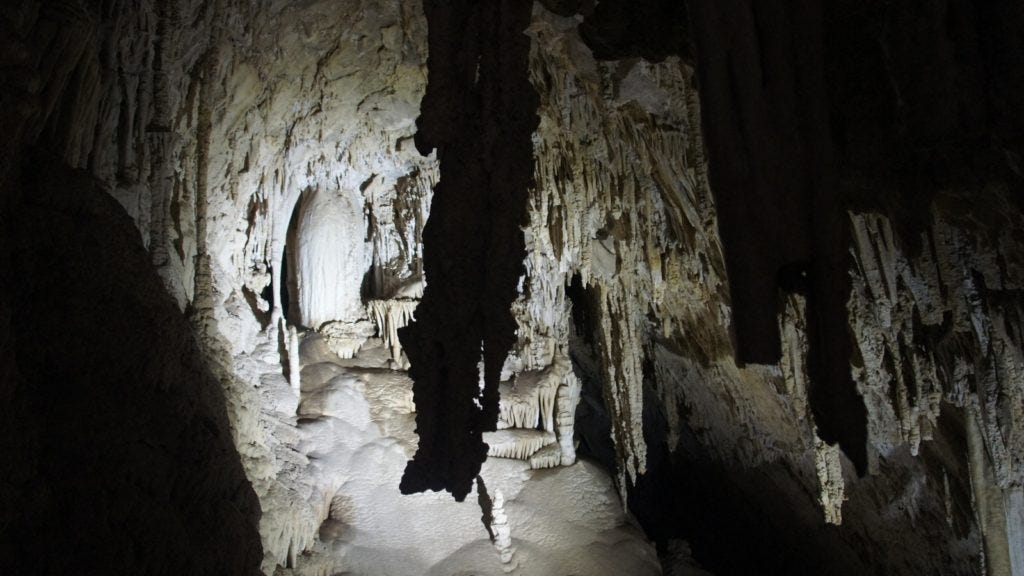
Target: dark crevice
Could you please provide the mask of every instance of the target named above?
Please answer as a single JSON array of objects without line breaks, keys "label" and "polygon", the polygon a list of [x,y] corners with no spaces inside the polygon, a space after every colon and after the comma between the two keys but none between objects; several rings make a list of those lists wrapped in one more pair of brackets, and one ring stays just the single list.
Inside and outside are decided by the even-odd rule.
[{"label": "dark crevice", "polygon": [[[260,329],[266,329],[270,322],[270,314],[268,306],[269,302],[263,298],[269,295],[269,286],[259,295],[247,286],[242,286],[242,292],[243,296],[253,315],[262,328]],[[263,303],[261,308],[261,299]]]},{"label": "dark crevice", "polygon": [[612,437],[612,420],[604,399],[604,390],[598,346],[599,338],[597,332],[595,302],[591,291],[582,285],[581,278],[577,273],[566,287],[566,295],[571,305],[572,328],[569,334],[569,353],[574,372],[581,383],[580,403],[577,408],[574,429],[580,440],[578,455],[598,461],[615,478],[617,466],[615,446]]},{"label": "dark crevice", "polygon": [[291,302],[290,295],[290,284],[293,280],[289,267],[288,248],[286,246],[281,259],[280,278],[281,276],[280,288],[278,296],[280,299],[280,309],[283,317],[287,322],[292,316],[290,309]]},{"label": "dark crevice", "polygon": [[291,310],[291,306],[297,303],[298,290],[296,268],[298,264],[295,251],[299,248],[298,235],[298,227],[301,209],[307,194],[303,193],[299,197],[294,206],[290,216],[285,238],[285,245],[282,251],[282,258],[280,264],[280,287],[277,295],[280,299],[280,311],[286,321],[295,321],[300,315]]},{"label": "dark crevice", "polygon": [[899,353],[901,361],[900,365],[902,371],[904,384],[907,389],[909,406],[912,407],[917,404],[919,392],[916,374],[914,367],[913,351],[901,340],[899,343]]},{"label": "dark crevice", "polygon": [[928,469],[930,478],[942,479],[944,492],[947,485],[949,491],[948,514],[952,523],[951,527],[958,538],[967,538],[972,528],[975,513],[973,509],[966,432],[966,425],[962,411],[947,403],[942,401],[933,440],[921,443],[921,456]]}]

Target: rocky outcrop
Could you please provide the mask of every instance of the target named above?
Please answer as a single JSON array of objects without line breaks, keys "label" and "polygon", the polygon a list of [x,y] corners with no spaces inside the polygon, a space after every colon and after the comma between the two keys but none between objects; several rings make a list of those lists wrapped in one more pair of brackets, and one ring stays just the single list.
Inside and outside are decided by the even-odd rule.
[{"label": "rocky outcrop", "polygon": [[[972,498],[986,545],[985,558],[990,573],[1016,573],[1010,558],[1019,551],[1018,505],[1013,502],[1024,480],[1021,408],[1024,396],[1020,375],[1022,367],[1019,285],[1024,271],[1024,254],[1009,239],[1024,230],[999,193],[992,193],[994,213],[956,212],[962,200],[955,195],[939,194],[935,200],[932,225],[919,239],[924,250],[910,257],[886,217],[874,215],[853,216],[854,250],[858,265],[850,307],[860,355],[854,373],[867,406],[874,467],[896,448],[906,446],[915,457],[945,443],[951,425],[943,413],[955,406],[963,415],[954,434],[967,440],[966,451],[957,455],[961,463],[940,462],[933,478],[949,483],[949,469],[962,469],[954,483],[959,498]],[[976,218],[1001,220],[995,235],[978,228]],[[970,470],[969,483],[962,477],[964,462]]]}]

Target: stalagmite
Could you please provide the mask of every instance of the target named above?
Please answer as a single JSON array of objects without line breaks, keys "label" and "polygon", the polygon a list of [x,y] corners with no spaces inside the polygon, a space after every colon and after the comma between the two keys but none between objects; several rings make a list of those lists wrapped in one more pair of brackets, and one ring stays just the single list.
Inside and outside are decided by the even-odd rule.
[{"label": "stalagmite", "polygon": [[1008,526],[1003,495],[998,486],[986,453],[981,429],[973,410],[969,410],[966,425],[969,466],[971,476],[972,498],[978,521],[984,540],[984,545],[982,558],[985,574],[990,576],[1019,575],[1013,572],[1011,564],[1011,550],[1019,545],[1009,542],[1007,530]]},{"label": "stalagmite", "polygon": [[819,439],[816,443],[815,450],[815,464],[819,485],[819,500],[827,523],[835,525],[842,525],[842,507],[845,498],[844,494],[845,484],[843,478],[838,446],[830,446]]},{"label": "stalagmite", "polygon": [[365,272],[370,268],[371,254],[363,233],[363,200],[358,193],[346,190],[336,191],[315,187],[305,192],[300,198],[296,211],[295,227],[288,239],[289,286],[296,310],[295,323],[315,329],[330,321],[355,321],[361,316],[360,283]]},{"label": "stalagmite", "polygon": [[506,565],[505,571],[509,572],[517,567],[513,562],[513,557],[515,550],[512,544],[508,519],[504,509],[504,495],[500,489],[496,489],[493,498],[491,527],[494,534],[494,546],[498,553],[501,562]]},{"label": "stalagmite", "polygon": [[1015,487],[1004,491],[1004,506],[1006,513],[1006,529],[1009,548],[1011,575],[1016,576],[1024,574],[1024,488]]},{"label": "stalagmite", "polygon": [[570,372],[565,375],[565,382],[559,387],[556,401],[557,411],[556,432],[560,449],[560,464],[564,466],[572,465],[576,459],[574,432],[576,409],[580,399],[581,385],[574,373]]},{"label": "stalagmite", "polygon": [[297,329],[294,325],[290,325],[288,331],[288,349],[289,371],[289,380],[293,390],[298,395],[301,391],[300,377],[301,373],[300,356],[300,343]]}]

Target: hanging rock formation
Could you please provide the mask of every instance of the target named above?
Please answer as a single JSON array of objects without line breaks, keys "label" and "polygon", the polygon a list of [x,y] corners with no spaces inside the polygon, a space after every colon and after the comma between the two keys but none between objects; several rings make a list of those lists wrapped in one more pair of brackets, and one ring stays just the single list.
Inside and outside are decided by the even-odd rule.
[{"label": "hanging rock formation", "polygon": [[[495,428],[498,409],[498,382],[502,367],[515,338],[516,325],[510,307],[516,296],[524,252],[522,227],[526,222],[527,194],[532,178],[532,134],[537,124],[535,91],[529,81],[529,39],[522,33],[530,22],[531,4],[512,0],[484,4],[428,0],[423,4],[428,23],[429,75],[416,134],[416,145],[423,155],[437,149],[441,173],[424,233],[424,270],[426,287],[413,323],[401,331],[402,344],[410,360],[417,411],[418,450],[402,479],[402,493],[444,489],[461,502],[470,489],[488,450],[481,434]],[[483,355],[483,389],[477,365]]]},{"label": "hanging rock formation", "polygon": [[694,30],[711,183],[728,270],[736,360],[771,365],[781,359],[781,343],[777,326],[779,289],[806,294],[809,376],[808,397],[819,435],[829,443],[838,443],[862,474],[867,467],[865,410],[849,372],[851,345],[845,306],[849,296],[848,263],[849,225],[839,198],[832,157],[823,53],[822,4],[817,0],[792,2],[696,1],[688,2]]}]

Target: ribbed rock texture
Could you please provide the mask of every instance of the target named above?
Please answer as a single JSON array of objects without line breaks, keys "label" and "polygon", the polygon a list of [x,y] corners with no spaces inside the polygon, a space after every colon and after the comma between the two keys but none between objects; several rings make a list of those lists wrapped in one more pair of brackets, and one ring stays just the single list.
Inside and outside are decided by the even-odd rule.
[{"label": "ribbed rock texture", "polygon": [[[438,369],[437,356],[406,341],[409,321],[434,346],[460,339],[460,377],[478,397],[480,342],[492,336],[480,414],[498,416],[497,381],[554,369],[570,357],[581,395],[573,422],[579,447],[557,435],[568,417],[556,395],[555,438],[538,430],[537,468],[572,450],[612,472],[620,496],[658,549],[665,574],[686,573],[693,559],[715,574],[1022,574],[1024,367],[1021,291],[1024,283],[1024,221],[1021,208],[1022,10],[1017,2],[799,3],[802,17],[783,18],[779,2],[601,2],[545,1],[516,17],[517,61],[537,95],[538,125],[517,124],[504,177],[527,193],[502,212],[469,193],[484,180],[458,176],[463,195],[438,212],[449,224],[425,231],[439,179],[446,194],[447,165],[472,172],[503,151],[492,130],[468,136],[445,120],[466,112],[459,89],[430,97],[442,111],[418,142],[438,146],[440,159],[416,151],[416,122],[427,87],[428,21],[419,2],[251,0],[24,1],[0,8],[0,191],[0,367],[5,473],[0,489],[5,531],[26,528],[2,543],[4,572],[63,573],[116,564],[118,569],[317,574],[367,568],[357,556],[331,557],[351,515],[340,478],[321,478],[320,413],[372,435],[382,414],[358,415],[360,381],[332,380],[341,366],[301,365],[317,341],[341,358],[379,344],[377,370],[403,386],[407,355],[415,376]],[[504,331],[460,333],[445,308],[483,298],[494,311],[515,297],[510,315],[493,318]],[[414,487],[467,489],[482,456],[477,436],[473,455],[449,450],[451,476]],[[416,409],[433,402],[436,434],[483,433],[487,418],[443,422],[444,397],[418,390]],[[744,229],[747,184],[758,188],[770,230]],[[525,260],[508,253],[484,258],[487,234],[515,239],[521,225]],[[460,299],[457,281],[500,274],[501,288]],[[605,498],[592,463],[579,461],[580,497]],[[412,418],[405,391],[368,403]],[[522,521],[522,505],[503,489],[509,523]],[[74,462],[107,480],[96,485],[69,472]],[[821,370],[843,383],[838,401]],[[512,556],[528,574],[530,549]],[[416,306],[448,290],[441,307]],[[528,125],[533,163],[524,153]]]}]

